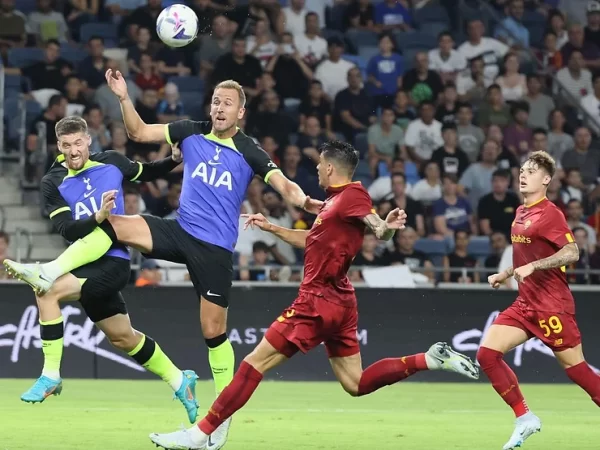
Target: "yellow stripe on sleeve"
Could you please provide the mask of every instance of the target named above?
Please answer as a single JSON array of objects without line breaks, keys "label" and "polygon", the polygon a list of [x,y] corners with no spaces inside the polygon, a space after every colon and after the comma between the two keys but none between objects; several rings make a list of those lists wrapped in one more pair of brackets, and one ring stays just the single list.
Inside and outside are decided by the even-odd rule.
[{"label": "yellow stripe on sleeve", "polygon": [[49,214],[49,218],[51,219],[55,216],[63,212],[70,211],[70,207],[66,206],[57,209]]},{"label": "yellow stripe on sleeve", "polygon": [[573,243],[574,241],[574,239],[571,233],[566,233],[565,236],[567,240],[569,243]]},{"label": "yellow stripe on sleeve", "polygon": [[137,174],[129,181],[133,182],[137,180],[139,178],[143,171],[143,164],[138,161],[137,163],[139,167],[138,166],[138,170]]},{"label": "yellow stripe on sleeve", "polygon": [[170,136],[169,128],[169,124],[165,124],[165,139],[166,141],[169,145],[173,145],[173,143]]},{"label": "yellow stripe on sleeve", "polygon": [[269,180],[272,175],[276,173],[281,173],[281,170],[279,169],[274,169],[270,171],[265,175],[264,180],[265,183],[268,183]]}]

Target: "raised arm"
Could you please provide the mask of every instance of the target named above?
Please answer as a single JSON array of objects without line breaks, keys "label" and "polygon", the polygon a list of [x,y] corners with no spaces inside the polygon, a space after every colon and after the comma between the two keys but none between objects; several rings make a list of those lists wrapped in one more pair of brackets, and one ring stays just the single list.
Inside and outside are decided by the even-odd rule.
[{"label": "raised arm", "polygon": [[116,166],[121,172],[126,180],[134,182],[137,181],[153,181],[159,178],[163,178],[176,167],[181,163],[181,155],[177,147],[174,146],[174,150],[172,156],[162,159],[150,162],[144,163],[133,161],[129,159],[125,156],[115,151],[106,151],[100,156],[99,161]]},{"label": "raised arm", "polygon": [[276,191],[280,193],[286,202],[292,205],[303,209],[313,214],[318,214],[322,201],[314,200],[307,196],[300,187],[294,182],[290,180],[279,170],[274,170],[265,180],[269,185],[273,187]]},{"label": "raised arm", "polygon": [[270,223],[261,213],[257,214],[243,214],[242,217],[246,218],[244,229],[246,229],[250,226],[252,228],[257,227],[264,231],[270,232],[285,242],[297,248],[305,248],[306,244],[306,239],[309,232],[308,230],[293,230]]}]

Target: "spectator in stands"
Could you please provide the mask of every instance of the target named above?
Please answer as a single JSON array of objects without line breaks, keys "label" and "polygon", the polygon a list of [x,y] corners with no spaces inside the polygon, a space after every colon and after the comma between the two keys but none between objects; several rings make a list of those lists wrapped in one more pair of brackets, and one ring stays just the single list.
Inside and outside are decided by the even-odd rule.
[{"label": "spectator in stands", "polygon": [[414,228],[419,236],[425,236],[425,225],[423,213],[423,209],[421,203],[409,197],[406,192],[406,177],[404,173],[399,172],[392,174],[391,178],[392,182],[392,190],[393,196],[390,200],[385,200],[380,203],[384,216],[395,208],[399,208],[405,211],[408,216],[406,226]]},{"label": "spectator in stands", "polygon": [[509,191],[511,176],[510,171],[500,169],[493,172],[492,183],[492,192],[481,197],[478,206],[479,229],[481,234],[490,236],[495,232],[502,232],[506,237],[510,236],[511,225],[514,219],[516,210],[521,203],[520,199],[514,193]]},{"label": "spectator in stands", "polygon": [[135,103],[138,113],[144,122],[149,123],[157,123],[158,121],[157,109],[159,101],[158,92],[155,90],[149,90],[144,91],[139,100]]},{"label": "spectator in stands", "polygon": [[156,66],[150,54],[142,54],[140,57],[140,73],[136,74],[135,81],[136,85],[143,91],[148,89],[155,90],[159,90],[163,88],[164,84],[164,80],[160,77],[156,71]]},{"label": "spectator in stands", "polygon": [[[5,231],[0,231],[0,260],[4,261],[6,259],[10,259],[10,256],[8,254],[8,248],[10,244],[10,237]],[[5,270],[3,265],[0,268],[0,280],[8,279],[8,274]]]},{"label": "spectator in stands", "polygon": [[476,208],[479,203],[480,198],[492,191],[492,177],[497,168],[497,159],[500,153],[500,149],[496,142],[487,140],[484,144],[481,153],[481,160],[469,166],[460,179],[460,188],[461,192],[467,195],[473,208]]},{"label": "spectator in stands", "polygon": [[81,80],[75,75],[69,75],[66,79],[65,86],[63,91],[68,102],[67,115],[82,115],[84,109],[90,105],[84,93],[84,86]]},{"label": "spectator in stands", "polygon": [[105,7],[112,16],[112,20],[116,23],[120,23],[123,18],[131,14],[132,11],[146,4],[146,0],[105,0]]},{"label": "spectator in stands", "polygon": [[[585,68],[585,62],[582,53],[578,50],[571,52],[568,62],[568,66],[563,68],[557,72],[556,77],[559,83],[554,83],[554,95],[561,95],[561,101],[577,107],[581,99],[593,91],[592,80],[592,75],[590,71]],[[562,91],[563,87],[570,96],[566,96]]]},{"label": "spectator in stands", "polygon": [[575,148],[564,153],[561,160],[562,167],[565,171],[571,169],[578,169],[582,175],[583,181],[586,185],[590,186],[595,184],[600,172],[600,152],[597,147],[591,148],[592,142],[592,136],[589,129],[582,126],[577,129],[574,136],[575,144]]},{"label": "spectator in stands", "polygon": [[380,121],[372,125],[368,129],[368,160],[372,176],[375,178],[378,171],[378,167],[382,162],[386,168],[392,166],[392,160],[397,156],[403,153],[400,149],[404,146],[404,133],[400,127],[394,124],[395,118],[394,111],[390,108],[384,108],[382,111]]},{"label": "spectator in stands", "polygon": [[566,217],[568,226],[573,230],[577,228],[582,228],[586,230],[588,238],[588,242],[591,248],[595,248],[597,241],[595,230],[582,220],[584,216],[584,210],[581,202],[575,199],[571,199],[567,204]]},{"label": "spectator in stands", "polygon": [[142,207],[143,201],[138,190],[134,188],[127,188],[124,193],[124,207],[125,215],[137,215],[142,213],[144,209]]},{"label": "spectator in stands", "polygon": [[[281,196],[271,188],[267,187],[263,192],[263,204],[267,218],[273,224],[286,228],[291,228],[293,223],[292,218]],[[276,263],[282,265],[290,265],[296,263],[296,256],[293,247],[288,243],[276,237],[275,235],[268,233],[265,237],[265,242],[269,248],[271,255]]]},{"label": "spectator in stands", "polygon": [[198,32],[200,35],[204,34],[208,34],[212,33],[211,26],[215,17],[221,12],[221,9],[214,8],[219,4],[210,0],[193,0],[193,2],[190,6],[196,14],[198,21]]},{"label": "spectator in stands", "polygon": [[270,275],[269,277],[270,267],[263,267],[259,268],[256,266],[267,266],[269,261],[269,247],[264,241],[255,241],[252,247],[252,258],[249,260],[241,255],[239,263],[241,267],[247,266],[250,268],[242,268],[240,271],[240,280],[245,281],[270,281]]},{"label": "spectator in stands", "polygon": [[594,251],[594,247],[590,246],[589,239],[588,230],[581,227],[572,228],[573,235],[579,251],[579,257],[578,261],[569,265],[569,271],[574,270],[587,271],[584,273],[568,273],[567,278],[569,283],[582,284],[591,284],[592,277],[588,271],[592,269],[591,264],[592,260],[591,256]]},{"label": "spectator in stands", "polygon": [[[465,269],[470,268],[474,269],[478,267],[477,259],[468,253],[468,247],[470,240],[470,235],[468,231],[458,230],[454,233],[454,238],[455,246],[453,251],[448,255],[444,256],[443,265],[445,269],[444,274],[444,282],[461,283],[479,283],[480,277],[479,271]],[[452,271],[449,269],[464,269],[461,271]]]},{"label": "spectator in stands", "polygon": [[550,130],[547,136],[548,138],[548,152],[556,161],[560,163],[565,152],[574,149],[575,143],[572,135],[565,132],[565,127],[566,121],[564,113],[559,109],[554,109],[549,115]]},{"label": "spectator in stands", "polygon": [[27,20],[24,14],[15,9],[15,0],[0,0],[0,51],[5,58],[6,54],[6,51],[11,48],[17,48],[22,47],[25,45],[27,37]]},{"label": "spectator in stands", "polygon": [[322,131],[318,118],[310,115],[306,120],[304,132],[299,135],[297,145],[301,150],[303,154],[302,166],[313,176],[317,176],[316,167],[318,165],[320,158],[319,148],[328,140],[326,134]]},{"label": "spectator in stands", "polygon": [[212,34],[200,36],[201,44],[201,50],[198,54],[198,58],[200,63],[199,72],[200,77],[204,79],[210,79],[216,63],[220,57],[229,53],[232,49],[232,42],[230,30],[230,22],[228,18],[223,15],[217,15],[212,22]]},{"label": "spectator in stands", "polygon": [[510,0],[507,9],[508,14],[506,18],[502,20],[495,30],[495,38],[515,49],[527,49],[530,45],[530,37],[528,28],[523,23],[523,17],[525,10],[523,0]]},{"label": "spectator in stands", "polygon": [[458,137],[456,125],[449,123],[445,123],[442,128],[442,136],[444,143],[441,147],[434,151],[431,157],[431,161],[436,162],[439,166],[443,174],[452,174],[460,178],[470,164],[468,156],[462,149],[458,147]]},{"label": "spectator in stands", "polygon": [[439,73],[444,83],[448,81],[456,82],[457,74],[467,68],[467,62],[464,56],[454,49],[454,40],[450,31],[443,31],[438,36],[438,48],[430,50],[428,54],[430,69]]},{"label": "spectator in stands", "polygon": [[408,93],[402,89],[398,89],[396,92],[393,107],[394,112],[396,117],[396,122],[394,122],[404,130],[405,132],[410,122],[416,119],[416,115],[414,110],[410,104],[410,99]]},{"label": "spectator in stands", "polygon": [[244,37],[237,37],[233,40],[232,47],[232,51],[222,56],[216,61],[214,70],[211,79],[211,83],[215,85],[224,80],[233,79],[242,85],[247,96],[252,97],[257,95],[257,81],[262,73],[262,68],[259,60],[253,56],[246,54],[246,45]]},{"label": "spectator in stands", "polygon": [[487,101],[481,107],[477,114],[477,124],[485,129],[491,125],[497,125],[501,127],[504,127],[510,123],[511,119],[510,108],[504,101],[501,87],[496,84],[492,84],[487,90]]},{"label": "spectator in stands", "polygon": [[[246,117],[258,111],[261,105],[263,94],[272,90],[275,90],[280,99],[280,104],[283,104],[284,100],[276,89],[276,83],[272,73],[264,71],[258,79],[257,83],[256,94],[247,104],[246,109]],[[206,113],[207,118],[210,114],[210,97],[206,95],[205,103],[208,101]]]},{"label": "spectator in stands", "polygon": [[408,0],[384,0],[375,5],[375,10],[374,21],[379,32],[386,31],[408,31],[412,29],[412,17]]},{"label": "spectator in stands", "polygon": [[583,183],[581,176],[581,174],[578,169],[570,169],[565,172],[564,184],[561,190],[561,196],[564,203],[567,204],[571,200],[577,200],[583,204],[587,203],[586,200],[587,187]]},{"label": "spectator in stands", "polygon": [[457,101],[458,98],[455,84],[450,81],[446,83],[441,100],[436,112],[436,119],[443,124],[448,124],[455,125],[457,121],[457,115],[460,105]]},{"label": "spectator in stands", "polygon": [[494,78],[487,76],[485,70],[485,64],[482,56],[478,56],[470,60],[469,65],[469,70],[465,71],[457,77],[457,92],[461,101],[470,103],[473,106],[479,106],[485,100],[487,89],[494,83]]},{"label": "spectator in stands", "polygon": [[552,178],[547,190],[546,197],[560,209],[566,217],[566,206],[562,200],[561,191],[560,193],[561,187],[561,183],[560,178],[556,176]]},{"label": "spectator in stands", "polygon": [[426,206],[428,206],[442,197],[442,190],[440,168],[439,164],[436,162],[431,160],[426,163],[424,169],[424,177],[413,186],[409,193],[410,197]]},{"label": "spectator in stands", "polygon": [[600,202],[597,198],[595,201],[595,206],[591,205],[596,209],[588,216],[586,223],[593,228],[595,232],[597,237],[597,241],[600,240]]},{"label": "spectator in stands", "polygon": [[468,37],[468,41],[464,42],[458,49],[459,53],[468,61],[478,57],[482,57],[485,65],[484,73],[486,77],[493,79],[498,75],[499,71],[497,60],[504,57],[509,50],[508,46],[496,39],[488,37],[484,37],[485,33],[485,27],[483,23],[479,18],[469,21],[467,29]]},{"label": "spectator in stands", "polygon": [[39,43],[54,40],[65,43],[69,40],[69,31],[67,23],[63,14],[54,10],[52,0],[37,0],[36,10],[29,15],[27,25],[28,32],[34,35]]},{"label": "spectator in stands", "polygon": [[[581,107],[592,117],[587,122],[588,127],[596,134],[600,134],[600,73],[595,73],[592,80],[593,86],[593,91],[581,99]],[[600,12],[596,15],[600,16]]]},{"label": "spectator in stands", "polygon": [[418,105],[424,101],[428,101],[437,102],[443,91],[443,85],[440,75],[436,72],[429,69],[429,62],[427,52],[418,52],[415,57],[415,68],[408,70],[403,77],[402,82],[402,88],[411,93],[411,99],[414,104]]},{"label": "spectator in stands", "polygon": [[378,107],[389,106],[393,103],[395,94],[397,90],[402,84],[402,75],[404,72],[404,67],[403,58],[397,53],[395,41],[392,34],[384,33],[379,38],[379,53],[370,59],[367,68],[368,81],[372,86],[372,92],[375,97],[375,102]]},{"label": "spectator in stands", "polygon": [[563,63],[562,54],[558,47],[556,34],[551,31],[547,31],[544,36],[544,43],[543,48],[539,51],[537,55],[542,67],[544,73],[550,76],[563,67]]},{"label": "spectator in stands", "polygon": [[88,131],[92,141],[90,147],[90,153],[92,154],[101,152],[109,147],[111,143],[111,136],[109,131],[103,121],[104,118],[100,107],[96,105],[92,105],[84,111],[84,117],[88,125]]},{"label": "spectator in stands", "polygon": [[[388,171],[390,173],[379,177],[368,187],[368,192],[374,203],[380,202],[381,200],[393,198],[392,187],[392,178],[390,174],[397,173],[405,173],[405,162],[400,158],[394,158]],[[407,180],[406,187],[406,193],[410,194],[412,190],[411,186]]]},{"label": "spectator in stands", "polygon": [[414,162],[419,165],[430,159],[434,151],[445,143],[442,137],[442,124],[434,118],[435,111],[433,102],[429,101],[425,101],[420,104],[419,113],[420,117],[410,123],[406,131],[404,140],[410,159]]},{"label": "spectator in stands", "polygon": [[151,259],[144,259],[141,265],[141,271],[135,283],[135,287],[151,287],[158,286],[162,280],[162,275],[159,264],[155,260]]},{"label": "spectator in stands", "polygon": [[62,10],[72,37],[74,41],[80,42],[80,30],[83,25],[95,21],[100,11],[99,12],[100,3],[96,0],[72,0],[63,3],[63,10]]},{"label": "spectator in stands", "polygon": [[593,71],[600,69],[600,48],[591,42],[585,41],[585,35],[583,26],[579,24],[572,24],[569,29],[569,40],[561,49],[563,61],[569,61],[572,53],[576,51],[580,52],[585,62],[585,67]]},{"label": "spectator in stands", "polygon": [[297,127],[290,115],[281,109],[280,98],[274,90],[270,90],[263,94],[261,104],[258,111],[249,117],[247,128],[252,135],[259,136],[269,135],[275,138],[279,146],[286,146],[289,142],[289,136],[296,131]]},{"label": "spectator in stands", "polygon": [[523,160],[532,149],[533,139],[533,134],[532,129],[527,126],[529,115],[529,105],[525,102],[516,102],[511,107],[511,115],[513,120],[511,124],[506,127],[504,131],[504,144],[519,160]]},{"label": "spectator in stands", "polygon": [[356,65],[341,58],[344,51],[344,43],[339,37],[333,37],[328,40],[328,58],[321,62],[314,73],[314,78],[321,82],[325,93],[331,101],[335,100],[337,94],[348,87],[348,72]]},{"label": "spectator in stands", "polygon": [[184,106],[181,100],[178,88],[176,84],[170,82],[165,85],[164,92],[164,98],[158,105],[157,109],[158,119],[160,123],[167,123],[189,118],[185,113]]},{"label": "spectator in stands", "polygon": [[483,277],[486,277],[493,274],[498,273],[501,259],[504,252],[508,246],[507,236],[501,232],[493,232],[490,237],[490,241],[492,252],[485,260],[484,265],[485,268],[490,269],[489,272],[485,273]]},{"label": "spectator in stands", "polygon": [[566,23],[565,18],[563,14],[560,10],[555,9],[549,16],[547,21],[548,25],[548,29],[556,36],[556,49],[559,50],[567,43],[569,38],[568,33],[566,29]]},{"label": "spectator in stands", "polygon": [[313,69],[323,60],[328,56],[328,50],[327,41],[321,36],[319,20],[319,16],[314,12],[308,12],[305,17],[305,32],[293,36],[294,45],[304,62],[312,69]]},{"label": "spectator in stands", "polygon": [[[26,143],[26,148],[29,153],[27,161],[28,169],[28,177],[30,181],[34,179],[36,170],[40,169],[43,173],[48,166],[52,163],[58,152],[56,138],[54,131],[56,123],[65,116],[66,112],[67,102],[66,98],[61,95],[53,95],[48,102],[48,106],[41,115],[33,121]],[[42,145],[46,145],[47,160],[44,159],[44,153],[39,151]],[[45,129],[44,135],[37,129],[40,123],[44,123]],[[45,139],[45,141],[39,141],[40,138]]]},{"label": "spectator in stands", "polygon": [[156,60],[156,70],[158,75],[166,79],[170,76],[187,76],[191,74],[191,68],[186,65],[186,56],[185,52],[179,49],[175,49],[167,46],[164,46],[159,49],[155,58]]},{"label": "spectator in stands", "polygon": [[305,0],[290,0],[289,6],[283,8],[282,12],[284,19],[284,30],[294,35],[299,35],[305,32],[306,15],[308,14],[308,10],[305,7]]},{"label": "spectator in stands", "polygon": [[400,264],[407,265],[410,271],[422,273],[430,279],[430,281],[434,281],[435,277],[432,269],[434,265],[427,255],[423,252],[414,248],[415,243],[419,237],[416,231],[411,226],[407,226],[403,229],[398,231],[394,238],[394,250],[386,253],[385,258],[388,264],[393,265]]},{"label": "spectator in stands", "polygon": [[307,96],[302,101],[299,107],[300,121],[299,131],[303,133],[307,117],[312,116],[317,117],[319,120],[321,128],[325,131],[330,139],[335,139],[335,134],[332,127],[332,107],[330,102],[326,97],[322,87],[322,83],[317,80],[312,80],[310,86]]},{"label": "spectator in stands", "polygon": [[254,33],[250,35],[246,38],[246,54],[253,56],[259,60],[263,68],[264,69],[271,58],[276,54],[278,46],[273,40],[269,29],[269,25],[267,19],[260,19],[255,22]]},{"label": "spectator in stands", "polygon": [[136,36],[138,27],[144,27],[150,30],[152,34],[152,40],[158,42],[158,36],[156,30],[156,23],[158,16],[162,10],[162,0],[147,0],[147,3],[135,9],[131,14],[124,18],[123,22],[121,24],[121,35],[127,38],[131,36]]},{"label": "spectator in stands", "polygon": [[267,135],[260,138],[260,144],[264,151],[268,154],[270,158],[277,166],[281,166],[279,155],[278,157],[279,151],[279,146],[276,140],[271,136]]},{"label": "spectator in stands", "polygon": [[105,69],[107,58],[104,57],[104,41],[101,37],[95,36],[88,39],[87,48],[89,54],[78,66],[77,70],[80,78],[85,81],[88,92],[92,94],[99,86],[106,83],[105,74]]},{"label": "spectator in stands", "polygon": [[[355,267],[370,266],[377,267],[389,265],[388,261],[383,257],[377,255],[376,250],[378,246],[378,242],[376,237],[371,230],[367,230],[364,236],[361,251],[356,256],[351,265]],[[352,281],[363,281],[362,272],[359,270],[352,270],[350,273],[350,277]]]},{"label": "spectator in stands", "polygon": [[586,42],[590,42],[600,48],[600,3],[597,1],[589,1],[587,8],[587,25],[584,30],[585,40]]},{"label": "spectator in stands", "polygon": [[132,148],[129,144],[127,133],[123,125],[113,123],[111,130],[112,143],[111,144],[111,149],[120,153],[124,156],[131,158],[133,155]]},{"label": "spectator in stands", "polygon": [[132,74],[137,74],[141,72],[139,65],[141,56],[143,54],[149,54],[154,57],[157,53],[157,43],[151,41],[151,33],[149,29],[145,27],[138,27],[134,38],[135,45],[129,47],[127,53],[127,60],[129,69]]},{"label": "spectator in stands", "polygon": [[285,176],[299,185],[305,193],[313,198],[317,198],[321,197],[320,193],[321,191],[315,178],[310,176],[310,175],[300,164],[302,160],[302,154],[299,148],[294,145],[288,145],[285,149],[281,169]]},{"label": "spectator in stands", "polygon": [[308,90],[314,75],[312,69],[306,64],[293,44],[293,36],[289,33],[284,33],[281,39],[281,43],[278,47],[276,54],[271,58],[265,69],[268,72],[272,72],[279,94],[286,99],[291,98],[299,100],[305,96]]},{"label": "spectator in stands", "polygon": [[339,92],[335,98],[334,111],[334,116],[337,123],[337,131],[343,134],[348,141],[353,141],[356,134],[367,131],[368,127],[376,121],[376,111],[372,99],[364,88],[362,76],[358,68],[352,66],[347,73],[347,77],[348,87]]},{"label": "spectator in stands", "polygon": [[157,202],[151,207],[152,214],[159,217],[172,217],[170,213],[176,213],[179,206],[179,199],[182,186],[181,181],[178,180],[169,182],[168,187],[167,195],[159,198]]},{"label": "spectator in stands", "polygon": [[482,129],[472,124],[473,116],[472,106],[466,102],[459,105],[457,117],[458,146],[465,152],[470,162],[475,162],[479,155],[481,147],[485,139],[485,135]]},{"label": "spectator in stands", "polygon": [[72,67],[68,62],[60,57],[60,43],[56,40],[53,39],[46,41],[45,46],[44,60],[32,64],[22,70],[22,74],[30,79],[32,91],[37,91],[47,89],[62,91],[64,84],[65,78],[72,73]]},{"label": "spectator in stands", "polygon": [[504,58],[504,74],[500,76],[496,79],[496,83],[501,87],[504,100],[508,102],[513,102],[522,99],[527,93],[527,80],[525,76],[519,72],[519,57],[514,53],[507,53]]},{"label": "spectator in stands", "polygon": [[527,93],[523,100],[529,104],[529,111],[528,126],[531,128],[541,128],[548,131],[548,118],[555,106],[553,99],[542,92],[542,80],[538,74],[532,74],[527,76]]},{"label": "spectator in stands", "polygon": [[374,21],[375,13],[374,6],[370,0],[352,0],[350,4],[346,9],[344,13],[344,28],[351,34],[353,30],[368,31],[375,31]]}]

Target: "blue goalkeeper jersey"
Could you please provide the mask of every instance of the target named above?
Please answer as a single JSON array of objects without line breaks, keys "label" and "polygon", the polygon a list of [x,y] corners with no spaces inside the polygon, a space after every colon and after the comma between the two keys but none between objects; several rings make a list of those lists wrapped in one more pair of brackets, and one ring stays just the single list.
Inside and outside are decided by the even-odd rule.
[{"label": "blue goalkeeper jersey", "polygon": [[238,238],[238,227],[241,208],[248,186],[255,175],[261,176],[267,183],[272,174],[280,170],[266,152],[249,137],[239,130],[231,139],[221,139],[211,133],[211,123],[182,120],[165,125],[166,141],[171,144],[178,142],[183,155],[184,168],[183,181],[177,220],[183,229],[195,238],[223,248],[233,252]]}]

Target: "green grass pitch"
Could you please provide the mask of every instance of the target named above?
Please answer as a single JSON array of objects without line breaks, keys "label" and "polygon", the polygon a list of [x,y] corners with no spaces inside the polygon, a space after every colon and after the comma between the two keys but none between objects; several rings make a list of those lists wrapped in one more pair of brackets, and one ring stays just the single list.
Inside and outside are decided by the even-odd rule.
[{"label": "green grass pitch", "polygon": [[[489,384],[449,384],[401,383],[360,399],[349,398],[336,383],[264,382],[250,401],[234,418],[227,450],[348,450],[352,449],[405,450],[486,450],[501,449],[512,432],[513,420],[511,412],[496,395]],[[0,382],[0,450],[141,450],[154,448],[147,436],[151,432],[173,432],[187,420],[179,401],[171,401],[171,390],[159,381],[133,381],[65,380],[62,396],[48,398],[42,405],[23,404],[18,396],[31,385],[32,380],[4,380]],[[543,420],[543,432],[534,436],[525,444],[525,450],[596,450],[600,448],[600,411],[578,387],[567,385],[523,385],[530,408]],[[203,414],[214,397],[212,382],[201,382],[197,391]]]}]

